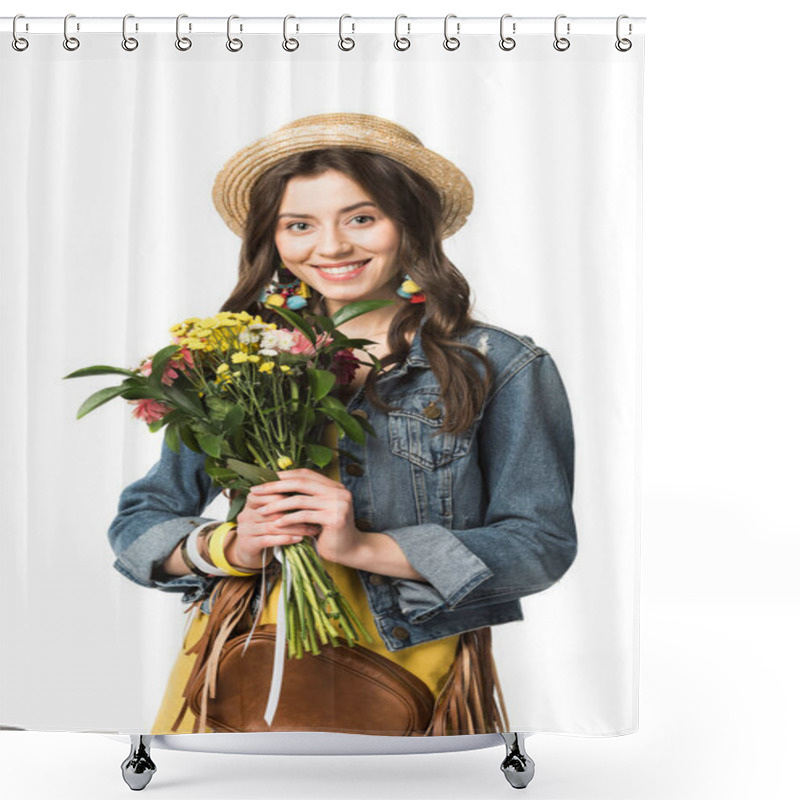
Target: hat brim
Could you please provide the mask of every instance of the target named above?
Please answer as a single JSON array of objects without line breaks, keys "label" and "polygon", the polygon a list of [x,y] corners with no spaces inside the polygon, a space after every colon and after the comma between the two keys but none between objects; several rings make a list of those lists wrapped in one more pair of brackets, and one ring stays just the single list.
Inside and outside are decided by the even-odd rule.
[{"label": "hat brim", "polygon": [[439,192],[442,203],[442,239],[450,236],[463,226],[473,206],[473,189],[468,179],[453,163],[426,147],[411,133],[397,124],[383,118],[360,114],[335,113],[316,115],[297,120],[239,150],[227,161],[216,177],[212,192],[213,202],[219,214],[234,233],[242,237],[249,210],[251,188],[257,177],[284,159],[298,153],[330,147],[340,147],[377,153],[393,159],[415,171],[430,182]]}]

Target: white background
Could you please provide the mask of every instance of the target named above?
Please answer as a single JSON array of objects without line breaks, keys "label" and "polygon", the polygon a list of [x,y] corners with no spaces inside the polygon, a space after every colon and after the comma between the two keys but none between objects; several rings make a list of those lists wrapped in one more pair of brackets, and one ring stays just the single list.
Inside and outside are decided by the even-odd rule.
[{"label": "white background", "polygon": [[[792,42],[799,13],[780,4],[644,3],[626,8],[590,2],[501,9],[464,0],[456,7],[433,0],[396,7],[351,1],[346,8],[311,0],[279,10],[241,1],[236,8],[196,1],[191,8],[149,2],[130,7],[86,0],[79,9],[45,1],[18,11],[30,15],[192,15],[339,14],[498,16],[502,13],[614,17],[620,13],[647,17],[645,67],[643,473],[640,731],[624,738],[602,739],[539,735],[527,740],[538,774],[527,791],[541,798],[794,798],[798,783],[790,768],[796,753],[800,662],[795,651],[800,593],[797,580],[798,526],[789,502],[799,474],[793,457],[798,444],[798,381],[794,355],[799,260],[796,248],[798,155],[790,145],[800,139],[795,113],[796,64]],[[434,756],[284,758],[210,755],[153,751],[160,770],[146,791],[173,798],[263,797],[501,797],[512,791],[497,769],[504,751],[497,749]],[[97,735],[2,732],[0,763],[9,797],[108,797],[126,791],[118,769],[128,747]]]}]

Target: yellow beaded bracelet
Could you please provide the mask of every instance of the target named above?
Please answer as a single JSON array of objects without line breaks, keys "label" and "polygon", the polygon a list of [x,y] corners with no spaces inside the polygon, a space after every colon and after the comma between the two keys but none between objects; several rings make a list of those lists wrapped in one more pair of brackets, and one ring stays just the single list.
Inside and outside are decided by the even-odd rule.
[{"label": "yellow beaded bracelet", "polygon": [[237,525],[233,522],[226,522],[216,527],[209,537],[207,542],[210,559],[215,566],[223,570],[232,576],[249,576],[259,571],[257,570],[247,572],[239,570],[232,566],[225,557],[224,550],[228,532]]}]

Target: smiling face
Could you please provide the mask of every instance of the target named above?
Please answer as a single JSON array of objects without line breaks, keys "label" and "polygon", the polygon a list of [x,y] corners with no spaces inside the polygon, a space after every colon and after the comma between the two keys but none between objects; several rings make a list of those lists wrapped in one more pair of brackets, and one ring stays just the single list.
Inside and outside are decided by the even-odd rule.
[{"label": "smiling face", "polygon": [[360,185],[343,173],[332,169],[318,175],[293,177],[288,182],[280,205],[275,232],[275,244],[284,264],[292,273],[318,291],[326,298],[328,314],[349,302],[366,299],[397,299],[396,290],[400,283],[399,266],[396,262],[400,241],[400,230],[396,223],[385,215]]}]

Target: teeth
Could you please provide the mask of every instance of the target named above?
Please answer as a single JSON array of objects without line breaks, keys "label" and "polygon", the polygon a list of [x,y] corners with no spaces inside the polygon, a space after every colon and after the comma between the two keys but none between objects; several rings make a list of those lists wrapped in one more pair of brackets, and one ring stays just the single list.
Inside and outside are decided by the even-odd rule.
[{"label": "teeth", "polygon": [[319,267],[324,272],[332,274],[342,274],[354,271],[354,270],[358,269],[366,263],[366,261],[363,261],[356,264],[339,267],[327,268],[329,267]]}]

